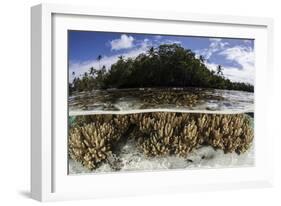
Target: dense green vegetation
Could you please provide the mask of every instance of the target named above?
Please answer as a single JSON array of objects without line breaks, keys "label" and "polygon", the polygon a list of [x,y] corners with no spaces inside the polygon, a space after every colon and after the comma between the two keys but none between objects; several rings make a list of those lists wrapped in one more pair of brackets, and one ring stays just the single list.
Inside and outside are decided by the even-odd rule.
[{"label": "dense green vegetation", "polygon": [[[195,53],[188,49],[183,48],[178,44],[164,44],[156,48],[152,47],[145,53],[140,54],[135,59],[129,58],[125,59],[121,55],[118,61],[107,70],[104,66],[99,65],[99,69],[91,68],[82,77],[74,78],[72,83],[69,83],[69,90],[71,94],[74,91],[90,91],[94,89],[123,88],[162,87],[193,87],[210,88],[234,90],[239,90],[253,92],[254,86],[246,83],[232,82],[223,75],[223,69],[221,65],[218,64],[217,71],[211,71],[206,67],[204,58],[201,55],[200,58],[196,58]],[[103,56],[99,55],[96,59],[100,62]]]}]

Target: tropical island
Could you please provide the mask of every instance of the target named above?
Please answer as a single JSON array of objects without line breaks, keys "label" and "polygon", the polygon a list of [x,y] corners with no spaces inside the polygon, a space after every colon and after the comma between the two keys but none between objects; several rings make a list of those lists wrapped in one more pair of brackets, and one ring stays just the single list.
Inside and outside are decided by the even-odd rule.
[{"label": "tropical island", "polygon": [[[125,58],[120,55],[117,62],[111,65],[111,68],[107,68],[103,65],[99,65],[99,68],[92,67],[80,77],[75,77],[73,79],[69,84],[69,92],[70,96],[74,92],[111,89],[142,88],[186,88],[190,87],[245,91],[250,92],[254,92],[254,86],[248,83],[238,82],[233,82],[224,76],[222,66],[218,65],[216,71],[210,70],[206,66],[204,57],[202,56],[197,57],[195,53],[188,49],[183,48],[180,44],[163,44],[156,47],[152,47],[145,52],[140,54],[135,58]],[[103,56],[99,55],[96,59],[100,62]],[[75,71],[71,74],[75,76]]]}]

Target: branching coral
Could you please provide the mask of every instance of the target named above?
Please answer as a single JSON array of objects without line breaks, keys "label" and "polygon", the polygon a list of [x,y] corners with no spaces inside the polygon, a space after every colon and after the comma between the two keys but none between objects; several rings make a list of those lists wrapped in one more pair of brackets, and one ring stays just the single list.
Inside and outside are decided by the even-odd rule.
[{"label": "branching coral", "polygon": [[121,109],[116,102],[122,101],[127,98],[133,99],[135,101],[139,104],[141,109],[163,108],[168,105],[178,107],[192,107],[202,102],[209,101],[215,101],[225,99],[221,96],[209,91],[208,89],[183,88],[159,88],[155,89],[151,88],[144,88],[140,89],[131,89],[105,90],[95,91],[94,93],[88,92],[75,96],[69,102],[69,106],[71,110],[92,110],[99,109],[110,111],[117,111]]},{"label": "branching coral", "polygon": [[123,115],[115,115],[108,114],[104,115],[82,116],[77,116],[75,123],[71,128],[69,134],[69,154],[71,158],[82,163],[85,166],[90,169],[95,169],[101,162],[105,161],[112,152],[112,149],[114,145],[127,130],[129,125],[129,116]]},{"label": "branching coral", "polygon": [[180,156],[186,156],[197,144],[198,133],[197,132],[197,126],[195,125],[195,121],[189,119],[189,114],[167,113],[153,113],[149,114],[143,115],[142,119],[139,123],[139,127],[142,134],[139,141],[141,150],[148,156],[161,156],[169,154],[176,154]]},{"label": "branching coral", "polygon": [[137,115],[131,115],[131,122],[135,123],[138,127],[140,132],[139,136],[140,148],[147,156],[160,156],[170,154],[175,154],[181,156],[187,156],[191,150],[199,145],[205,144],[210,145],[217,149],[221,149],[225,152],[234,152],[238,153],[245,152],[249,147],[253,139],[253,131],[246,116],[242,114],[225,115],[201,114],[173,113],[156,112],[154,113],[149,113],[143,114],[138,119]]},{"label": "branching coral", "polygon": [[174,154],[180,156],[186,157],[191,151],[200,145],[210,145],[216,149],[221,149],[226,153],[230,152],[243,153],[249,148],[253,140],[253,130],[250,125],[249,118],[243,114],[200,114],[184,113],[162,112],[154,112],[150,113],[144,113],[124,115],[97,115],[85,117],[78,117],[75,124],[71,127],[69,134],[69,154],[72,159],[80,162],[88,168],[93,169],[97,168],[100,163],[107,160],[112,153],[115,145],[127,136],[134,136],[141,151],[147,156],[162,156]]},{"label": "branching coral", "polygon": [[[192,106],[197,103],[199,97],[198,96],[198,95],[185,92],[181,91],[176,91],[178,92],[172,91],[165,91],[157,92],[153,91],[155,92],[148,92],[142,95],[141,98],[145,103],[150,104],[156,104],[154,105],[163,104],[173,104],[177,106]],[[146,106],[145,104],[144,107]]]},{"label": "branching coral", "polygon": [[118,130],[118,132],[122,134],[127,131],[128,127],[130,126],[129,123],[129,116],[127,115],[114,115],[113,119],[113,123],[114,125]]},{"label": "branching coral", "polygon": [[118,130],[108,123],[104,123],[94,122],[96,123],[91,123],[83,126],[79,126],[71,129],[69,136],[69,154],[71,158],[82,163],[85,166],[90,169],[96,168],[102,161],[106,160],[107,156],[111,154],[111,148],[113,143],[117,141],[120,137],[120,133],[118,133]]},{"label": "branching coral", "polygon": [[205,138],[204,142],[216,148],[224,150],[224,152],[235,152],[239,154],[244,152],[248,149],[251,144],[253,140],[253,130],[250,126],[249,119],[245,115],[241,114],[237,114],[233,115],[208,115],[208,127],[207,125],[208,130],[205,134]]},{"label": "branching coral", "polygon": [[91,123],[95,122],[104,123],[104,122],[108,123],[112,123],[113,115],[111,114],[105,114],[101,115],[85,115],[75,116],[75,120],[72,126],[73,127],[78,126],[82,126]]}]

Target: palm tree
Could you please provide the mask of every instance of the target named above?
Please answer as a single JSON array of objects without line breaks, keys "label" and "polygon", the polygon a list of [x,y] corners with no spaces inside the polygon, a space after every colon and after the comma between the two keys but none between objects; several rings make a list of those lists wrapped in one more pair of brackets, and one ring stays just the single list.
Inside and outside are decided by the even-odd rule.
[{"label": "palm tree", "polygon": [[99,62],[99,70],[100,68],[100,62],[102,58],[102,55],[98,55],[97,59]]},{"label": "palm tree", "polygon": [[106,71],[106,66],[104,64],[102,67],[102,71]]},{"label": "palm tree", "polygon": [[200,55],[199,58],[202,64],[203,63],[205,62],[205,57],[202,55]]},{"label": "palm tree", "polygon": [[149,56],[152,57],[154,55],[154,51],[155,51],[154,47],[152,46],[148,51]]},{"label": "palm tree", "polygon": [[91,75],[95,74],[94,73],[94,69],[95,68],[91,67],[89,73]]},{"label": "palm tree", "polygon": [[222,77],[223,73],[222,71],[223,69],[221,65],[218,65],[217,68],[217,75],[221,75]]},{"label": "palm tree", "polygon": [[123,56],[121,55],[117,57],[120,58],[118,59],[122,61],[123,60]]}]

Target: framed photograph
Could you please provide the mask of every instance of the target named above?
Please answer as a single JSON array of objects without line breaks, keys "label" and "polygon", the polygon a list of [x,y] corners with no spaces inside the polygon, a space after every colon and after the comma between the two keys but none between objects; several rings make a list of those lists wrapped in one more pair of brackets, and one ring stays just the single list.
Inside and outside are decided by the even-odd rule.
[{"label": "framed photograph", "polygon": [[273,160],[272,142],[274,133],[270,129],[270,123],[267,112],[270,102],[270,96],[272,72],[272,20],[267,18],[206,15],[136,11],[124,11],[107,8],[97,8],[44,4],[32,7],[31,14],[32,82],[31,193],[33,198],[42,201],[106,197],[130,195],[235,189],[254,187],[268,187],[272,185],[272,164]]}]

